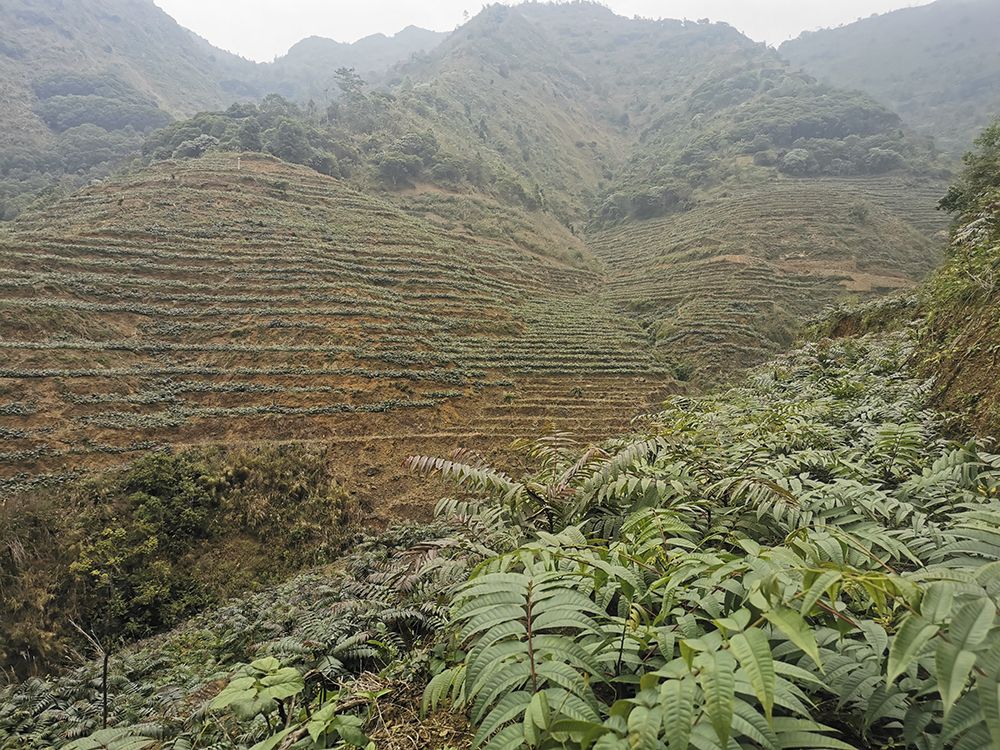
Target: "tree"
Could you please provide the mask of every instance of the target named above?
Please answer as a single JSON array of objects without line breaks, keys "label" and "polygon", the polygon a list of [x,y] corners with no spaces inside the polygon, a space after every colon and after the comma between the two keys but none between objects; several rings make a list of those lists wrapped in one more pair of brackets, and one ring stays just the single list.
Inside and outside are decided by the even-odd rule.
[{"label": "tree", "polygon": [[174,158],[195,158],[200,156],[210,149],[219,145],[219,140],[212,135],[203,134],[193,139],[182,142],[173,152]]},{"label": "tree", "polygon": [[304,126],[300,122],[284,118],[277,127],[267,131],[264,135],[267,151],[277,157],[289,162],[303,164],[307,163],[313,155],[313,150],[309,142],[308,134]]},{"label": "tree", "polygon": [[263,151],[262,132],[262,128],[256,118],[247,118],[241,125],[237,133],[236,142],[240,150],[247,151]]},{"label": "tree", "polygon": [[960,179],[940,202],[940,208],[953,213],[963,213],[969,210],[986,190],[993,188],[1000,188],[1000,118],[997,118],[975,141],[975,148],[964,156],[965,168]]},{"label": "tree", "polygon": [[419,157],[392,150],[380,154],[377,161],[380,177],[397,187],[419,172],[421,164]]},{"label": "tree", "polygon": [[404,154],[416,156],[426,165],[431,163],[439,150],[439,144],[434,134],[429,131],[421,133],[408,133],[397,140],[395,145],[397,150]]},{"label": "tree", "polygon": [[264,122],[266,126],[270,126],[284,118],[296,117],[301,114],[299,108],[293,103],[278,94],[269,94],[261,100],[259,108],[261,114],[264,115]]},{"label": "tree", "polygon": [[357,73],[354,68],[340,67],[334,74],[334,78],[337,85],[340,90],[345,97],[350,98],[363,95],[363,90],[366,82]]},{"label": "tree", "polygon": [[865,159],[865,165],[869,172],[878,174],[901,168],[905,163],[903,156],[896,151],[891,149],[879,148],[871,148]]},{"label": "tree", "polygon": [[806,149],[796,148],[788,152],[782,160],[780,165],[781,171],[794,176],[802,176],[813,174],[818,168],[817,162],[810,152]]}]

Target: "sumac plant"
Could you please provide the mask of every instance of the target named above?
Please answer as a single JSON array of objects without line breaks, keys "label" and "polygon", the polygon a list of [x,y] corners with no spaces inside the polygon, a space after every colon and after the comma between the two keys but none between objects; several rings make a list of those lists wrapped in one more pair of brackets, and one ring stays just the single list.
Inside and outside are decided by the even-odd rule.
[{"label": "sumac plant", "polygon": [[633,435],[597,446],[581,446],[562,434],[523,444],[531,471],[517,479],[467,452],[447,458],[413,457],[411,469],[452,479],[459,492],[439,503],[434,523],[387,530],[336,565],[199,616],[153,643],[122,650],[111,665],[109,726],[103,728],[97,665],[0,690],[0,750],[29,750],[70,745],[77,750],[209,747],[273,750],[383,746],[387,721],[413,746],[434,747],[442,716],[419,719],[410,685],[421,687],[424,712],[450,712],[466,747],[500,750],[837,750],[980,750],[1000,747],[1000,462],[987,442],[948,440],[941,416],[927,408],[930,387],[899,366],[910,357],[911,340],[904,334],[811,344],[753,372],[741,387],[699,398],[672,397],[661,412],[636,421]]},{"label": "sumac plant", "polygon": [[413,467],[451,477],[469,496],[443,505],[445,513],[515,526],[516,545],[478,565],[453,595],[448,635],[451,658],[424,691],[426,710],[450,703],[468,712],[476,731],[474,747],[595,749],[872,748],[1000,748],[1000,458],[977,444],[945,441],[936,415],[925,409],[927,387],[898,371],[909,345],[905,336],[808,346],[755,372],[744,387],[702,399],[673,398],[663,412],[639,423],[641,434],[595,452],[542,443],[539,475],[519,482],[478,462],[413,458]]}]

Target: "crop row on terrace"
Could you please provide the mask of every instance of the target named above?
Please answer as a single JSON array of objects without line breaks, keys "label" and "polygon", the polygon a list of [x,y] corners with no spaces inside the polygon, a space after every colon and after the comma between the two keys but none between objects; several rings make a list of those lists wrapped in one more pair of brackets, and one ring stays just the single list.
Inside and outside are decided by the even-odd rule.
[{"label": "crop row on terrace", "polygon": [[682,214],[614,227],[591,236],[591,246],[609,269],[605,289],[618,308],[635,316],[653,336],[658,351],[681,367],[700,367],[711,373],[729,371],[758,362],[791,343],[798,320],[844,297],[909,286],[932,268],[938,254],[927,233],[935,207],[929,196],[933,186],[908,194],[892,179],[862,180],[786,180],[762,189],[727,195]]},{"label": "crop row on terrace", "polygon": [[809,181],[813,184],[863,196],[866,201],[874,204],[905,219],[909,224],[930,236],[946,231],[948,224],[947,216],[938,209],[938,203],[947,190],[947,182],[942,180],[899,176],[885,176],[860,179],[842,178],[820,178]]},{"label": "crop row on terrace", "polygon": [[[37,405],[33,413],[0,414],[0,428],[12,443],[0,451],[0,487],[24,487],[33,476],[63,476],[80,466],[89,468],[127,459],[133,447],[239,439],[322,439],[356,441],[357,447],[396,434],[469,434],[478,447],[541,427],[607,435],[643,406],[667,376],[647,350],[646,332],[593,295],[598,275],[537,254],[544,241],[526,242],[531,222],[522,221],[517,240],[498,234],[454,233],[346,188],[335,180],[268,160],[245,158],[238,173],[234,157],[220,156],[162,165],[139,176],[118,178],[80,192],[43,219],[27,215],[0,243],[0,403]],[[635,378],[621,389],[585,401],[579,393],[594,381]],[[538,405],[533,387],[565,381],[549,406]],[[495,421],[507,411],[508,425]],[[476,427],[482,417],[488,436]]]}]

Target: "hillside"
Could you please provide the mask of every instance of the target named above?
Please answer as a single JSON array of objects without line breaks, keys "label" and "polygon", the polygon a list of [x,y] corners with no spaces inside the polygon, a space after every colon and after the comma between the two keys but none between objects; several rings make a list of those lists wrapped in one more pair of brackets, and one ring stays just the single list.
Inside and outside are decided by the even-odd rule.
[{"label": "hillside", "polygon": [[[722,197],[671,217],[622,224],[589,234],[590,245],[613,271],[606,290],[619,309],[635,318],[653,336],[654,349],[681,371],[698,377],[723,376],[785,350],[798,336],[800,322],[830,304],[910,288],[938,264],[938,245],[915,227],[940,222],[933,209],[940,192],[933,183],[879,178],[822,180],[786,179],[732,196]],[[905,196],[904,205],[885,203],[885,196]],[[905,215],[919,209],[923,216]]]},{"label": "hillside", "polygon": [[[946,186],[931,146],[903,130],[900,118],[866,96],[832,88],[791,70],[776,54],[723,24],[625,19],[591,3],[564,6],[529,3],[512,9],[493,7],[456,32],[432,54],[399,70],[423,85],[402,91],[397,104],[421,127],[432,129],[440,143],[469,159],[470,149],[502,176],[475,187],[495,190],[513,180],[535,203],[581,232],[604,265],[607,295],[619,311],[636,319],[676,370],[702,379],[754,364],[790,343],[803,312],[851,295],[861,297],[914,284],[937,263],[945,222],[935,207]],[[435,106],[431,117],[419,113],[423,103]]]},{"label": "hillside", "polygon": [[[352,490],[383,493],[396,486],[404,442],[492,447],[547,424],[585,436],[605,436],[647,403],[670,380],[645,347],[645,333],[594,293],[596,275],[531,251],[540,230],[515,214],[505,224],[441,228],[305,168],[246,153],[158,164],[155,168],[89,188],[43,213],[24,215],[0,241],[3,368],[0,416],[6,440],[2,459],[4,490],[65,479],[69,470],[106,465],[159,446],[254,440],[316,440],[338,444],[345,455],[366,457],[343,463]],[[407,501],[402,488],[380,512]]]},{"label": "hillside", "polygon": [[[624,19],[595,4],[529,5],[488,8],[429,53],[400,67],[385,89],[343,71],[334,76],[341,95],[324,111],[273,97],[176,122],[144,139],[142,167],[16,221],[2,240],[3,287],[6,404],[3,428],[16,439],[1,455],[6,489],[25,489],[158,448],[232,440],[334,440],[369,457],[346,472],[350,489],[372,495],[396,484],[402,438],[463,439],[487,448],[546,424],[584,438],[605,436],[680,377],[698,387],[762,361],[791,343],[803,317],[824,304],[912,286],[936,264],[942,172],[931,150],[901,129],[898,117],[864,96],[832,89],[790,70],[773,52],[721,24]],[[410,504],[406,484],[389,506]],[[286,161],[249,155],[263,150]]]},{"label": "hillside", "polygon": [[149,0],[13,0],[0,6],[0,155],[0,221],[11,219],[40,195],[70,192],[94,179],[101,179],[138,154],[145,134],[176,119],[277,92],[298,98],[303,104],[312,97],[325,106],[337,90],[331,91],[331,76],[339,66],[380,73],[394,64],[437,44],[443,35],[410,27],[393,37],[373,36],[348,45],[317,38],[306,39],[272,64],[256,64],[216,48],[179,25]]},{"label": "hillside", "polygon": [[12,218],[42,191],[77,187],[90,179],[101,178],[139,149],[143,133],[203,109],[217,108],[249,93],[237,81],[249,76],[254,64],[214,49],[172,20],[150,0],[105,0],[57,2],[53,0],[12,0],[0,6],[0,88],[4,105],[0,110],[0,220]]},{"label": "hillside", "polygon": [[[542,438],[530,446],[527,472],[518,479],[465,452],[446,459],[415,455],[406,462],[417,477],[444,476],[457,494],[439,502],[433,523],[392,528],[357,545],[337,563],[214,608],[151,640],[106,652],[117,625],[94,618],[90,649],[99,657],[57,677],[29,680],[0,689],[0,734],[8,750],[185,747],[196,743],[261,749],[311,743],[320,747],[528,748],[554,746],[570,750],[639,747],[850,750],[989,748],[997,744],[1000,617],[996,578],[1000,561],[999,459],[987,441],[956,434],[954,415],[934,410],[942,396],[974,420],[995,410],[994,396],[955,397],[963,388],[982,388],[994,346],[1000,133],[1000,123],[984,133],[943,205],[959,215],[949,259],[921,291],[922,321],[909,320],[904,330],[810,342],[754,370],[733,387],[700,397],[674,396],[619,436],[594,446]],[[85,561],[106,577],[94,584],[92,607],[148,569],[119,554],[103,560],[99,541]],[[14,556],[0,583],[38,586],[37,561]],[[160,476],[137,467],[123,480],[139,487]],[[29,519],[40,535],[58,514]],[[32,546],[41,559],[65,548]],[[148,507],[155,496],[134,495]]]},{"label": "hillside", "polygon": [[938,0],[932,3],[865,19],[840,28],[808,33],[781,46],[780,54],[813,75],[834,85],[865,91],[900,114],[906,122],[920,132],[934,136],[940,147],[957,157],[1000,110],[1000,51],[996,44],[996,31],[1000,26],[1000,6],[992,0]]}]

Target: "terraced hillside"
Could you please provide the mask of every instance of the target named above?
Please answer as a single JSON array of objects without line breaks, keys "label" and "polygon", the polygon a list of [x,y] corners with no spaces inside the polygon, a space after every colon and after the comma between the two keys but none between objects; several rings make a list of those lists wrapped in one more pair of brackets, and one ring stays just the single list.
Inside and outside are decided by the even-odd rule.
[{"label": "terraced hillside", "polygon": [[[404,437],[410,452],[437,453],[457,443],[487,449],[512,437],[551,429],[589,438],[612,433],[679,376],[697,383],[749,366],[790,343],[801,319],[832,300],[910,286],[938,259],[932,239],[945,225],[932,207],[944,189],[934,151],[908,134],[896,114],[862,94],[820,85],[727,25],[623,18],[594,3],[490,6],[429,54],[398,69],[384,90],[341,74],[342,97],[327,109],[296,106],[277,97],[176,123],[143,141],[149,169],[89,187],[49,211],[26,214],[8,231],[0,252],[3,366],[0,370],[0,476],[9,490],[66,477],[69,471],[120,462],[156,446],[241,440],[320,440],[342,445],[352,487],[409,502],[398,462]],[[309,169],[238,151],[264,150]]]},{"label": "terraced hillside", "polygon": [[607,293],[621,311],[635,315],[655,340],[657,350],[682,372],[698,370],[710,376],[731,373],[783,349],[794,340],[799,322],[824,306],[847,297],[863,297],[912,286],[940,260],[939,245],[921,230],[944,224],[931,196],[940,195],[932,183],[916,190],[885,178],[842,180],[783,180],[761,189],[736,193],[675,216],[624,225],[592,234],[591,246],[610,268]]},{"label": "terraced hillside", "polygon": [[444,230],[323,175],[261,156],[217,155],[194,161],[161,163],[156,168],[86,189],[48,213],[26,216],[4,235],[0,249],[0,345],[5,356],[0,375],[0,463],[5,491],[66,478],[71,471],[115,463],[156,446],[255,440],[320,440],[343,446],[345,478],[361,493],[377,479],[379,497],[406,502],[399,461],[407,450],[458,445],[488,449],[543,427],[597,438],[619,428],[669,381],[647,350],[644,332],[594,294],[596,273],[536,254],[515,240]]},{"label": "terraced hillside", "polygon": [[[947,220],[935,207],[947,188],[946,167],[927,140],[912,135],[898,115],[864,94],[821,84],[725,24],[626,19],[594,3],[528,3],[511,7],[493,6],[459,29],[431,55],[400,70],[417,83],[400,82],[397,121],[416,133],[432,129],[447,156],[480,167],[464,174],[490,174],[490,179],[469,178],[461,187],[542,211],[585,232],[605,266],[604,292],[620,312],[634,316],[659,344],[659,354],[697,381],[754,364],[791,342],[803,315],[842,297],[864,296],[913,284],[934,266],[944,245]],[[433,166],[414,181],[435,180]]]}]

